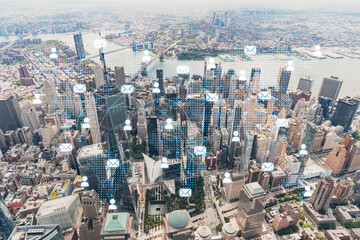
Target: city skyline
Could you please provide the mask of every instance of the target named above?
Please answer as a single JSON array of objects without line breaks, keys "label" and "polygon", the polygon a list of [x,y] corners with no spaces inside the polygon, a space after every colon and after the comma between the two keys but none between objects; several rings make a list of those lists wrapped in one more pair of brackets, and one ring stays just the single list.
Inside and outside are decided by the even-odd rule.
[{"label": "city skyline", "polygon": [[342,9],[336,1],[319,1],[310,5],[310,0],[290,5],[283,1],[162,1],[77,1],[27,2],[17,0],[1,8],[8,9],[0,18],[5,20],[0,27],[0,220],[1,235],[7,240],[19,239],[30,235],[34,238],[96,240],[124,239],[131,240],[207,240],[216,239],[233,240],[268,239],[343,239],[360,238],[360,99],[356,65],[360,59],[358,24],[360,16],[353,14],[360,5],[350,0]]}]

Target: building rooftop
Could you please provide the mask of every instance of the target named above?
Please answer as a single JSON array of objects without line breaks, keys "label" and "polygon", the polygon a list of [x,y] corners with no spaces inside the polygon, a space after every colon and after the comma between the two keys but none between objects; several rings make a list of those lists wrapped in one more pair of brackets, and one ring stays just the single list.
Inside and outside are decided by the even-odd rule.
[{"label": "building rooftop", "polygon": [[183,228],[188,225],[189,221],[189,217],[185,210],[177,210],[170,213],[168,219],[170,225],[175,228]]},{"label": "building rooftop", "polygon": [[105,233],[112,232],[119,232],[123,231],[125,232],[127,228],[127,223],[129,215],[129,213],[108,213],[106,217],[106,219],[103,232]]},{"label": "building rooftop", "polygon": [[89,157],[102,154],[103,152],[102,144],[94,144],[90,145],[82,147],[78,155],[78,160],[80,163],[85,160],[86,161]]},{"label": "building rooftop", "polygon": [[250,183],[245,185],[248,190],[249,190],[252,195],[255,195],[264,193],[264,189],[262,188],[258,182],[252,182],[254,183]]},{"label": "building rooftop", "polygon": [[206,237],[210,236],[211,232],[209,228],[205,226],[202,226],[198,228],[197,231],[197,232],[199,235],[200,236],[203,238],[208,238]]},{"label": "building rooftop", "polygon": [[76,195],[71,195],[64,197],[56,199],[49,201],[43,203],[39,209],[37,216],[45,215],[61,211],[65,210],[72,204],[70,203],[74,202],[78,197],[77,193]]},{"label": "building rooftop", "polygon": [[13,231],[11,235],[10,234],[9,239],[16,240],[20,240],[22,236],[26,237],[22,239],[41,239],[44,237],[50,237],[49,239],[58,233],[56,232],[58,231],[52,231],[57,228],[58,225],[32,225],[30,226],[16,226]]},{"label": "building rooftop", "polygon": [[229,234],[234,234],[237,230],[236,225],[230,222],[228,223],[226,223],[223,227],[224,231]]}]

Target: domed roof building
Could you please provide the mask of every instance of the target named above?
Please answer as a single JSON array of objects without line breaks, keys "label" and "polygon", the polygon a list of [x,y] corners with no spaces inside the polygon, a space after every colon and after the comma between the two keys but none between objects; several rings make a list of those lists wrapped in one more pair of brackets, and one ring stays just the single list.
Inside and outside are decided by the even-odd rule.
[{"label": "domed roof building", "polygon": [[197,230],[196,232],[198,239],[205,240],[210,240],[211,238],[211,231],[208,227],[204,226],[200,226]]},{"label": "domed roof building", "polygon": [[164,223],[165,227],[164,230],[163,239],[170,240],[195,239],[195,235],[193,231],[192,230],[193,228],[189,213],[185,210],[176,210],[174,211],[166,214],[164,219]]},{"label": "domed roof building", "polygon": [[171,212],[168,217],[169,224],[173,227],[178,229],[183,228],[188,225],[189,221],[189,214],[185,211],[181,210],[178,210]]},{"label": "domed roof building", "polygon": [[237,228],[237,224],[231,222],[227,222],[222,228],[222,238],[226,240],[228,240],[235,239],[235,238],[237,235],[238,230]]}]

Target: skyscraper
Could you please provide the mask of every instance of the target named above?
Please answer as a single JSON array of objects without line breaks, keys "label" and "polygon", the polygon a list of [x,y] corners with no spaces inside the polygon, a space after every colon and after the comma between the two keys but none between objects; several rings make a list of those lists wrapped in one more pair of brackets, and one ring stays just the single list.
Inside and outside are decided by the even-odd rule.
[{"label": "skyscraper", "polygon": [[115,66],[114,71],[115,69],[115,78],[116,84],[120,89],[121,87],[121,86],[125,84],[125,75],[124,68],[123,66],[119,67],[121,66]]},{"label": "skyscraper", "polygon": [[158,80],[160,92],[160,94],[162,94],[163,96],[164,92],[164,85],[163,70],[161,69],[157,69],[156,72],[156,76]]},{"label": "skyscraper", "polygon": [[20,78],[29,78],[30,76],[27,69],[25,65],[20,65],[18,69],[20,76]]},{"label": "skyscraper", "polygon": [[6,238],[8,238],[15,227],[15,224],[5,204],[1,198],[0,196],[0,238],[8,239]]},{"label": "skyscraper", "polygon": [[258,182],[252,182],[254,183],[245,184],[240,193],[238,208],[235,214],[235,218],[239,227],[240,231],[240,235],[246,239],[252,236],[262,233],[262,227],[264,219],[266,213],[264,210],[264,203],[265,193],[263,189]]},{"label": "skyscraper", "polygon": [[252,68],[249,84],[249,92],[251,93],[255,93],[257,94],[260,90],[260,79],[261,69],[259,68]]},{"label": "skyscraper", "polygon": [[99,217],[99,200],[98,195],[95,190],[90,190],[92,191],[84,191],[81,198],[81,203],[83,210],[84,216],[92,220],[93,219]]},{"label": "skyscraper", "polygon": [[288,88],[289,83],[291,74],[291,71],[286,70],[286,66],[281,66],[280,71],[278,76],[277,89],[281,95],[286,93]]},{"label": "skyscraper", "polygon": [[359,106],[360,100],[358,97],[354,98],[350,98],[349,96],[339,99],[338,104],[337,102],[336,108],[331,120],[332,124],[332,125],[336,126],[339,125],[343,126],[345,130],[348,130],[351,126],[353,120]]},{"label": "skyscraper", "polygon": [[158,120],[156,116],[150,116],[148,119],[148,123],[147,127],[148,133],[148,137],[149,155],[152,156],[158,156],[160,147],[159,146],[159,139],[158,124]]},{"label": "skyscraper", "polygon": [[239,166],[239,170],[242,174],[242,172],[246,172],[248,169],[248,167],[252,150],[253,143],[254,139],[254,134],[251,132],[249,132],[245,134],[244,144],[243,147],[241,159]]},{"label": "skyscraper", "polygon": [[300,89],[305,91],[309,91],[311,92],[312,87],[314,80],[312,79],[308,76],[304,77],[301,77],[299,80],[299,81],[297,89]]},{"label": "skyscraper", "polygon": [[339,77],[330,76],[332,77],[324,77],[320,88],[320,91],[318,95],[320,97],[326,97],[331,99],[332,101],[332,105],[336,100],[340,91],[343,82],[344,81],[337,78]]},{"label": "skyscraper", "polygon": [[335,181],[331,178],[326,178],[319,180],[319,181],[311,199],[312,204],[316,212],[325,213],[326,210],[329,209],[329,204],[332,196],[335,190]]},{"label": "skyscraper", "polygon": [[126,115],[126,108],[125,103],[124,96],[120,94],[118,86],[109,83],[107,70],[105,62],[104,54],[100,48],[100,59],[103,65],[103,72],[104,84],[100,86],[96,92],[94,93],[98,115],[99,117],[100,129],[105,130],[104,139],[106,141],[110,151],[118,153],[118,146],[116,137],[119,133],[123,125],[125,125]]},{"label": "skyscraper", "polygon": [[90,132],[93,144],[100,143],[101,143],[101,137],[99,128],[99,124],[96,106],[95,97],[94,99],[94,94],[90,92],[88,92],[84,94],[84,98],[86,113],[86,117],[89,118],[90,128]]},{"label": "skyscraper", "polygon": [[13,96],[2,96],[4,97],[0,97],[0,113],[1,111],[0,118],[0,127],[4,132],[8,130],[14,130],[22,127],[21,114],[21,112],[19,104],[17,99]]},{"label": "skyscraper", "polygon": [[95,65],[94,72],[95,83],[97,90],[101,86],[105,84],[104,79],[104,72],[102,66],[98,65],[96,67]]},{"label": "skyscraper", "polygon": [[75,34],[74,37],[75,44],[78,60],[84,59],[86,57],[85,55],[85,51],[83,42],[82,35],[80,32],[79,34]]},{"label": "skyscraper", "polygon": [[342,143],[343,144],[338,144],[330,153],[327,157],[325,161],[325,164],[332,169],[332,173],[334,174],[338,174],[346,170],[346,168],[348,164],[347,163],[352,161],[352,159],[350,159],[354,156],[350,156],[351,149],[353,144],[354,140],[351,136],[352,135],[347,135]]},{"label": "skyscraper", "polygon": [[319,97],[318,102],[321,106],[322,110],[322,115],[325,120],[327,120],[329,116],[330,109],[332,101],[330,98],[324,97]]}]

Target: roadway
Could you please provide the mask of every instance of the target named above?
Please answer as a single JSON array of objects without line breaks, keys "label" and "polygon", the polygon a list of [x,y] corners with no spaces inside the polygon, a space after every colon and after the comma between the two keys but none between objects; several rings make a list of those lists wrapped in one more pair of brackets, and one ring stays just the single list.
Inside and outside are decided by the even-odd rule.
[{"label": "roadway", "polygon": [[[117,49],[105,52],[104,51],[104,55],[110,54],[113,53],[124,50],[130,48],[126,46],[127,47],[124,47]],[[98,58],[99,56],[99,54],[93,56],[91,56],[84,59],[81,60],[83,61],[89,60],[91,59]]]}]

